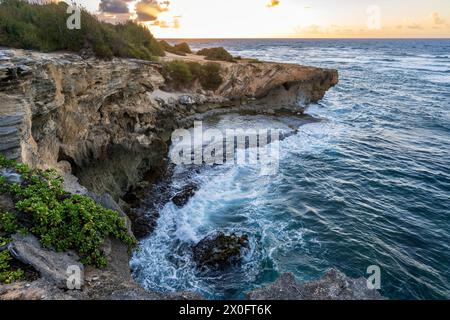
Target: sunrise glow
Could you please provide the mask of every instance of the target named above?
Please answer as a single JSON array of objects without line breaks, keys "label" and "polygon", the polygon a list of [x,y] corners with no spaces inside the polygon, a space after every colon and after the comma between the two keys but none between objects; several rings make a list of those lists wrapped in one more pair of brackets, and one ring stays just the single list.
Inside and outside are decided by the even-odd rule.
[{"label": "sunrise glow", "polygon": [[428,37],[441,38],[450,37],[450,2],[446,0],[420,1],[354,0],[335,1],[321,0],[282,0],[278,1],[262,0],[229,0],[225,1],[213,0],[175,0],[167,1],[145,0],[138,1],[122,0],[83,0],[78,2],[92,12],[113,22],[131,18],[136,19],[149,26],[152,32],[159,38],[305,38],[414,37]]}]

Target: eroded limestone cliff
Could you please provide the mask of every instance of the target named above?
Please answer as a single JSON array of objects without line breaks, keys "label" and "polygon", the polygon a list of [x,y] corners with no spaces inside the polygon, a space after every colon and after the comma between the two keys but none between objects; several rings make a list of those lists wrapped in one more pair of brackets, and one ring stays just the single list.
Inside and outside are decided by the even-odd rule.
[{"label": "eroded limestone cliff", "polygon": [[247,111],[274,113],[281,109],[301,112],[301,106],[321,99],[327,90],[338,82],[338,71],[289,64],[241,62],[237,63],[222,63],[223,85],[215,92],[205,92],[194,87],[184,92],[166,92],[161,90],[165,84],[160,64],[135,60],[120,60],[104,61],[96,59],[84,60],[77,55],[67,54],[47,54],[15,50],[0,50],[0,152],[36,167],[54,167],[64,172],[71,171],[80,179],[82,185],[94,192],[111,194],[116,200],[143,178],[148,173],[160,166],[166,154],[172,131],[176,128],[190,126],[195,118],[207,112]]},{"label": "eroded limestone cliff", "polygon": [[[270,113],[284,112],[300,113],[305,105],[321,99],[329,88],[338,83],[338,71],[287,64],[242,62],[236,63],[221,63],[223,84],[216,92],[205,92],[195,85],[181,92],[168,92],[161,64],[142,61],[117,59],[105,61],[92,58],[85,59],[73,54],[47,54],[18,50],[2,49],[0,53],[0,153],[36,168],[55,168],[64,174],[66,191],[88,195],[106,207],[126,215],[117,204],[126,193],[163,166],[170,142],[171,133],[177,128],[191,126],[194,120],[212,113],[237,112]],[[85,269],[86,284],[83,291],[64,291],[55,284],[55,279],[63,279],[64,268],[52,261],[79,261],[74,257],[63,253],[55,259],[44,258],[51,255],[32,238],[16,238],[14,244],[17,255],[32,264],[36,270],[52,270],[30,284],[22,282],[7,286],[0,286],[0,299],[183,299],[197,297],[187,293],[168,295],[146,292],[132,281],[128,264],[129,255],[124,245],[108,239],[105,243],[109,266],[106,270]],[[0,205],[9,202],[6,198],[0,200]]]}]

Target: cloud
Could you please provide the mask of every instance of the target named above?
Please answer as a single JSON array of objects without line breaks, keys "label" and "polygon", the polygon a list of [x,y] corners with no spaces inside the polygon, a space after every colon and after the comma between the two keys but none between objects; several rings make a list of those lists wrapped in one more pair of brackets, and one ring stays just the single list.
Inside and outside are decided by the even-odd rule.
[{"label": "cloud", "polygon": [[438,12],[434,12],[431,14],[431,18],[434,25],[444,25],[446,23],[445,19],[442,18]]},{"label": "cloud", "polygon": [[137,3],[135,8],[138,21],[148,22],[153,21],[157,21],[158,17],[160,14],[169,10],[168,8],[171,2],[167,1],[147,0],[142,0]]},{"label": "cloud", "polygon": [[104,13],[121,14],[125,14],[130,13],[128,6],[128,3],[132,1],[133,0],[101,0],[100,4],[99,5],[99,11]]},{"label": "cloud", "polygon": [[270,3],[266,5],[266,7],[271,8],[275,7],[280,5],[280,1],[278,0],[271,0],[271,2]]},{"label": "cloud", "polygon": [[156,20],[151,23],[152,26],[157,26],[155,27],[163,28],[168,29],[166,28],[179,29],[180,27],[180,16],[174,16],[171,21],[160,20]]},{"label": "cloud", "polygon": [[409,25],[408,24],[407,28],[411,29],[420,30],[418,29],[423,29],[423,25],[422,27],[419,23],[413,23]]}]

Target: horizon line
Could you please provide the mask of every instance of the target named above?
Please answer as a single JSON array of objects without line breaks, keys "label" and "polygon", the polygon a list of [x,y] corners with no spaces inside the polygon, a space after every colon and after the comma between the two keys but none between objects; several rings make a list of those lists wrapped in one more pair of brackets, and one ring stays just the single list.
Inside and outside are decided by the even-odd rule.
[{"label": "horizon line", "polygon": [[338,38],[334,37],[326,38],[298,38],[288,37],[284,38],[278,37],[271,38],[261,37],[241,37],[231,38],[224,37],[208,38],[196,37],[198,38],[190,37],[155,37],[156,39],[161,40],[450,40],[450,36],[448,37],[388,37],[384,37],[376,38],[372,37],[368,38],[360,37],[348,37]]}]

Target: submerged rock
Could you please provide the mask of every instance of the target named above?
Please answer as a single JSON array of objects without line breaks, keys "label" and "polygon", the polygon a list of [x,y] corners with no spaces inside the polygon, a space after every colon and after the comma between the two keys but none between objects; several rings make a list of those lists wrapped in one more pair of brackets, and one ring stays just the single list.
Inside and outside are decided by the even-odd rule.
[{"label": "submerged rock", "polygon": [[297,282],[293,274],[289,273],[282,274],[278,280],[267,286],[250,292],[246,295],[249,300],[379,300],[384,298],[377,291],[368,289],[365,278],[353,279],[348,277],[341,272],[335,269],[331,269],[319,280],[302,283]]},{"label": "submerged rock", "polygon": [[248,239],[247,235],[238,236],[234,234],[230,235],[226,235],[220,232],[208,236],[199,242],[193,249],[193,256],[194,260],[200,268],[203,267],[212,267],[218,269],[222,269],[239,263],[242,257],[242,250],[249,247]]}]

